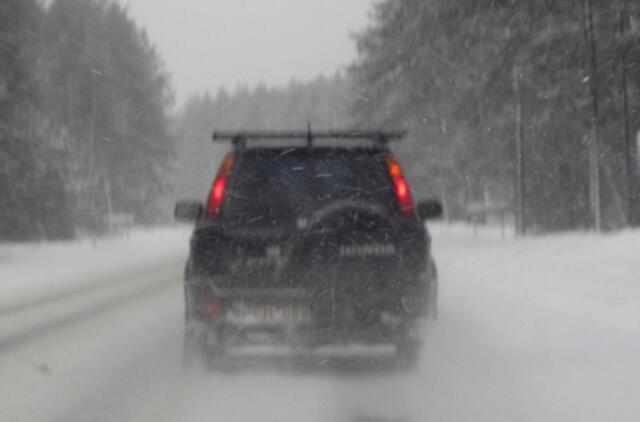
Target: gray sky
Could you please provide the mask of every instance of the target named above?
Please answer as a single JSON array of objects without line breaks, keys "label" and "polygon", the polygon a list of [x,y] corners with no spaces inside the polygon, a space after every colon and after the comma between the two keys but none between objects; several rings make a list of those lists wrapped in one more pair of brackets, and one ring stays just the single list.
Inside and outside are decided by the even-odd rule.
[{"label": "gray sky", "polygon": [[182,102],[188,94],[208,91],[215,93],[220,86],[232,89],[241,84],[253,85],[262,82],[270,86],[287,84],[292,78],[307,80],[321,74],[329,75],[348,64],[355,56],[355,47],[350,34],[367,26],[368,12],[375,0],[119,0],[128,5],[131,16],[148,31],[149,37],[158,48],[172,77],[172,85],[176,91],[178,103]]}]

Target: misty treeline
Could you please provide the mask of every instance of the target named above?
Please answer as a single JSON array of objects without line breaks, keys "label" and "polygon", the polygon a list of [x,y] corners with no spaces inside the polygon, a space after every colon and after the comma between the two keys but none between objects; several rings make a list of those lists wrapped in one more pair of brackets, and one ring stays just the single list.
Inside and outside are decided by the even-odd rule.
[{"label": "misty treeline", "polygon": [[319,77],[311,81],[305,82],[291,81],[287,86],[271,88],[261,84],[252,88],[241,86],[230,92],[222,89],[213,97],[208,94],[194,96],[190,98],[176,118],[177,153],[174,176],[175,194],[181,197],[189,197],[202,200],[206,196],[216,169],[217,161],[227,146],[214,147],[210,145],[213,130],[274,130],[306,128],[309,123],[316,129],[349,127],[351,121],[349,115],[352,102],[353,87],[344,75],[338,73],[330,77]]},{"label": "misty treeline", "polygon": [[[309,119],[314,127],[408,128],[410,138],[396,147],[412,180],[416,197],[441,196],[451,218],[466,218],[468,207],[474,204],[502,205],[516,209],[517,192],[523,193],[523,227],[531,232],[591,227],[593,223],[590,195],[589,147],[593,118],[593,98],[591,87],[596,86],[601,206],[603,227],[613,228],[639,222],[635,142],[640,120],[640,2],[629,0],[591,0],[595,54],[590,55],[587,26],[586,0],[550,1],[500,0],[389,0],[376,3],[369,26],[356,36],[358,56],[347,74],[331,80],[273,90],[263,88],[192,98],[181,116],[181,139],[189,154],[182,167],[198,160],[198,153],[213,129],[304,127]],[[521,131],[522,156],[522,184],[516,183],[516,132]],[[201,168],[208,168],[207,179],[214,170],[206,159],[192,170],[183,172],[197,178]],[[592,55],[598,67],[593,86],[590,69]]]},{"label": "misty treeline", "polygon": [[0,4],[0,193],[0,239],[38,239],[71,238],[79,231],[98,231],[104,229],[111,215],[132,215],[139,223],[152,222],[157,217],[156,200],[166,186],[164,174],[173,154],[167,109],[172,97],[161,60],[143,31],[129,18],[125,9],[111,1],[89,0],[53,0],[45,5],[35,0],[3,0]]},{"label": "misty treeline", "polygon": [[[597,64],[596,89],[602,222],[605,227],[620,227],[638,220],[636,176],[633,145],[639,128],[640,92],[640,2],[629,0],[579,0],[557,1],[499,0],[388,0],[375,6],[373,24],[357,37],[359,57],[352,70],[358,87],[354,110],[355,123],[376,126],[404,126],[410,130],[412,141],[401,149],[419,188],[429,192],[443,192],[445,202],[453,213],[462,215],[466,206],[472,202],[514,203],[516,190],[515,172],[517,131],[521,128],[524,217],[525,228],[531,230],[550,230],[589,227],[592,223],[589,192],[589,145],[593,112],[590,65],[593,58]],[[590,51],[589,35],[594,34],[594,50]],[[592,13],[592,32],[588,24],[588,11]]]},{"label": "misty treeline", "polygon": [[[71,238],[78,230],[103,230],[110,215],[132,214],[138,222],[152,222],[159,216],[157,200],[172,181],[176,195],[204,198],[221,150],[207,145],[213,129],[273,129],[304,128],[309,121],[313,128],[408,128],[410,138],[396,147],[413,183],[416,197],[440,196],[452,218],[465,218],[468,207],[475,204],[504,204],[515,209],[522,196],[523,224],[528,231],[585,228],[593,225],[593,156],[589,155],[592,135],[597,132],[599,183],[603,226],[613,228],[640,223],[638,168],[636,136],[640,127],[640,2],[629,0],[526,1],[522,0],[386,0],[375,3],[369,26],[356,36],[358,55],[347,72],[276,88],[259,85],[192,97],[177,114],[173,131],[169,127],[170,86],[160,58],[143,31],[129,18],[125,9],[110,0],[3,0],[0,9],[0,239]],[[517,183],[517,162],[521,163],[522,183]],[[519,161],[516,146],[518,138],[522,143]],[[172,132],[179,140],[173,153]]]}]

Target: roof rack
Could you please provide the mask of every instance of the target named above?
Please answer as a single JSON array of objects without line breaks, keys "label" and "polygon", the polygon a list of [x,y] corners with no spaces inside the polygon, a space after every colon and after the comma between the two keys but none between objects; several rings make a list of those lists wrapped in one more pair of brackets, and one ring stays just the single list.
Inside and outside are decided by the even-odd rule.
[{"label": "roof rack", "polygon": [[356,140],[368,139],[380,144],[387,144],[388,142],[400,140],[406,136],[407,131],[381,131],[359,130],[335,130],[313,131],[309,128],[305,131],[246,131],[224,132],[213,132],[213,141],[231,141],[234,146],[240,148],[246,147],[246,141],[251,140],[306,140],[309,148],[313,147],[313,141],[317,139],[333,139]]}]

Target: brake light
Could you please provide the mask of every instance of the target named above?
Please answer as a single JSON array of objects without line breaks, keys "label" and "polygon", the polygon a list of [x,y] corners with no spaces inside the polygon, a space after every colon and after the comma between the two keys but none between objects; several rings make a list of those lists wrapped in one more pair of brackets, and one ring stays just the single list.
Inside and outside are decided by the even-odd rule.
[{"label": "brake light", "polygon": [[224,159],[218,171],[210,192],[205,215],[208,217],[218,217],[221,211],[221,207],[223,202],[229,176],[232,170],[235,158],[234,153],[228,153]]},{"label": "brake light", "polygon": [[201,311],[203,316],[208,317],[213,317],[219,315],[221,311],[222,307],[220,301],[216,298],[207,298],[202,301],[201,306]]},{"label": "brake light", "polygon": [[414,215],[414,208],[411,194],[408,183],[404,175],[401,167],[392,154],[388,154],[386,158],[388,168],[394,187],[394,193],[399,208],[402,213],[408,216]]}]

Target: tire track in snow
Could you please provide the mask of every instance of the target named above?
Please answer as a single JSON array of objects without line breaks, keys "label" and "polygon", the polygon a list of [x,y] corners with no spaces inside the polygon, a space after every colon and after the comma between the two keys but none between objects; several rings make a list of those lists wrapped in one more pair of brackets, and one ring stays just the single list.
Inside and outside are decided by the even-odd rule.
[{"label": "tire track in snow", "polygon": [[180,273],[175,271],[166,273],[158,271],[154,274],[135,279],[136,274],[115,282],[84,289],[80,293],[75,292],[69,296],[45,303],[38,307],[28,308],[13,312],[0,318],[0,354],[13,350],[42,336],[70,325],[107,312],[119,307],[126,306],[150,295],[158,293],[180,282]]},{"label": "tire track in snow", "polygon": [[[125,284],[130,282],[132,278],[140,277],[152,270],[157,268],[157,263],[151,266],[137,267],[106,277],[102,276],[98,278],[93,276],[95,280],[88,284],[84,284],[77,286],[71,286],[54,293],[37,297],[30,300],[0,307],[0,318],[14,313],[19,312],[36,307],[50,304],[101,290],[105,290],[112,287],[117,284]],[[177,266],[182,265],[185,259],[181,258],[175,261]]]}]

